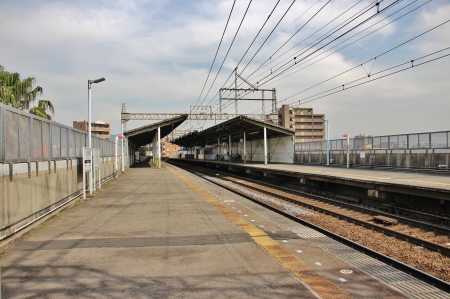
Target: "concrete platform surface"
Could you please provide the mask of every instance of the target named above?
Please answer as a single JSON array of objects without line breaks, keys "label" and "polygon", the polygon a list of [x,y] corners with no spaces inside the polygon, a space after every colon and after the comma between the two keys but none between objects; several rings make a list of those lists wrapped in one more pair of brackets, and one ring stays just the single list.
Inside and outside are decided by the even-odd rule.
[{"label": "concrete platform surface", "polygon": [[[287,269],[296,263],[312,269],[305,272],[314,276],[314,271],[320,274],[314,278],[326,281],[344,294],[341,298],[405,298],[401,294],[349,265],[248,208],[237,204],[227,207],[226,200],[215,203],[205,195],[219,197],[223,195],[219,189],[194,189],[192,184],[185,182],[192,176],[173,167],[160,169],[141,167],[128,169],[125,174],[103,186],[102,191],[66,212],[8,251],[0,260],[3,298],[318,298],[317,292]],[[285,247],[278,247],[299,257],[297,262],[291,258],[283,264],[266,249],[279,243]],[[345,283],[339,280],[341,269],[352,269],[358,275]],[[256,237],[248,231],[257,231],[256,224],[268,233]],[[296,249],[300,247],[309,255],[302,255]],[[319,259],[329,266],[316,265]]]}]

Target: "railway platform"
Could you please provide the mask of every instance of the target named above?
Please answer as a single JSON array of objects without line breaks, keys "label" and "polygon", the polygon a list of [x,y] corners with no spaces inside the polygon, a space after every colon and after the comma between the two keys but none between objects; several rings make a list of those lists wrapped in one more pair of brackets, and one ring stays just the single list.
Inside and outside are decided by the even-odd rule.
[{"label": "railway platform", "polygon": [[450,198],[450,183],[448,174],[443,174],[396,170],[367,169],[361,168],[345,168],[329,166],[312,166],[296,164],[290,164],[274,163],[266,164],[255,162],[251,163],[233,162],[227,162],[203,160],[175,159],[170,159],[180,162],[186,161],[205,164],[215,164],[230,167],[261,171],[277,174],[286,174],[300,178],[312,178],[335,182],[339,180],[351,182],[358,182],[370,184],[388,185],[433,191],[438,191],[448,193],[448,198]]},{"label": "railway platform", "polygon": [[437,289],[311,230],[200,178],[174,166],[164,164],[161,169],[152,168],[143,162],[139,167],[131,168],[124,174],[104,185],[100,192],[61,214],[8,250],[0,259],[3,297],[8,298],[258,298],[444,298],[448,295]]}]

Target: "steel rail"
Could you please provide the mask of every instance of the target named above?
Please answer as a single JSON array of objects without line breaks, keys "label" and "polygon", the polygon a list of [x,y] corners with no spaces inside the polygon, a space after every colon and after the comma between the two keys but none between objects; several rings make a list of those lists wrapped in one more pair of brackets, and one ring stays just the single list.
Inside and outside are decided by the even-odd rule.
[{"label": "steel rail", "polygon": [[224,188],[240,195],[275,212],[279,213],[285,217],[302,224],[315,230],[333,239],[357,250],[364,254],[381,261],[391,266],[438,288],[446,292],[450,292],[450,284],[445,281],[431,275],[387,256],[336,234],[292,215],[279,209],[255,199],[228,186],[219,184],[211,180],[207,180],[219,185]]}]

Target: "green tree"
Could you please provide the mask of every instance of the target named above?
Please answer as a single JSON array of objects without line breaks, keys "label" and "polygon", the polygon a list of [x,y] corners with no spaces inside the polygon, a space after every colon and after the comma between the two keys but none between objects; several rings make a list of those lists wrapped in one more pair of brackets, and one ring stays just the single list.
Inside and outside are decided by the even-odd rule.
[{"label": "green tree", "polygon": [[44,100],[39,100],[38,105],[30,108],[30,105],[34,103],[38,97],[43,94],[43,89],[39,86],[34,86],[36,81],[34,77],[29,77],[21,80],[19,73],[13,73],[5,71],[3,66],[0,65],[0,102],[6,105],[9,105],[17,109],[30,111],[28,112],[47,119],[53,119],[47,112],[48,110],[54,116],[54,106],[50,101]]}]

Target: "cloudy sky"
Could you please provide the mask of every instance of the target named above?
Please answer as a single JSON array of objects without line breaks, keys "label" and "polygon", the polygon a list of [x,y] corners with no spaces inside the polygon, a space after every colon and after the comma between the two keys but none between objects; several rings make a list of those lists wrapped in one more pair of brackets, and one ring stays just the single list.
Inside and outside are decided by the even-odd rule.
[{"label": "cloudy sky", "polygon": [[[445,57],[351,89],[346,88],[411,66],[411,59],[415,65],[450,54],[450,49],[421,59],[417,59],[450,46],[450,22],[443,25],[381,56],[385,52],[450,19],[450,0],[383,0],[378,8],[383,12],[376,16],[375,7],[350,22],[357,13],[377,1],[353,0],[328,1],[324,0],[296,0],[282,0],[267,20],[278,0],[252,0],[232,47],[232,43],[250,0],[236,0],[225,35],[204,91],[200,96],[224,29],[234,0],[176,0],[58,1],[54,0],[28,1],[0,0],[0,19],[3,27],[0,33],[0,63],[8,71],[18,72],[24,77],[33,76],[44,90],[43,99],[52,101],[56,108],[55,121],[71,126],[73,120],[87,119],[87,80],[105,77],[106,81],[92,87],[93,119],[111,122],[112,133],[119,133],[121,104],[126,102],[127,112],[186,112],[194,104],[211,105],[217,110],[217,94],[241,59],[265,21],[266,25],[239,65],[238,71],[253,84],[259,83],[264,88],[276,88],[279,105],[286,103],[313,108],[315,113],[324,113],[330,122],[330,136],[336,138],[345,133],[352,135],[362,133],[374,135],[450,130],[450,56]],[[261,103],[248,101],[239,103],[239,113],[261,113]],[[128,129],[148,124],[142,121],[127,122]],[[315,87],[311,87],[350,69],[345,73]],[[224,111],[233,114],[235,106],[229,106]],[[265,43],[253,60],[247,64],[266,39]],[[211,85],[222,63],[222,68],[213,86]],[[344,84],[344,91],[321,97],[327,93],[341,90]],[[193,122],[183,127],[207,125]],[[293,57],[297,57],[298,64],[294,66]],[[401,67],[385,70],[403,63]],[[346,26],[332,33],[346,22]]]}]

